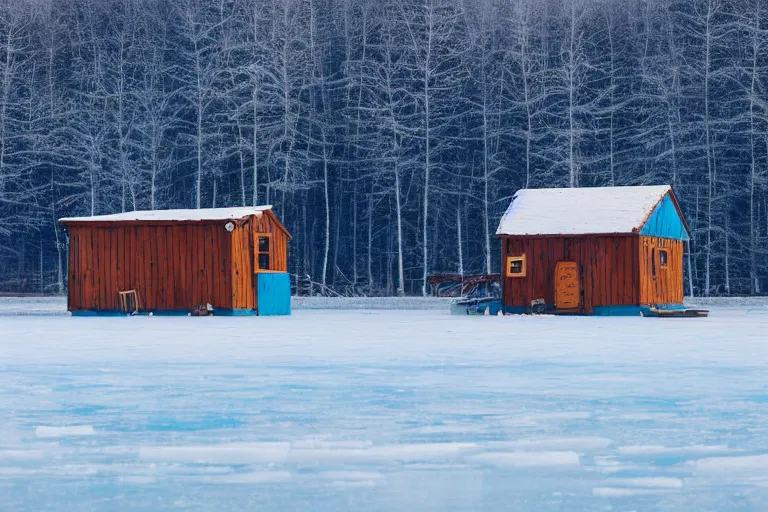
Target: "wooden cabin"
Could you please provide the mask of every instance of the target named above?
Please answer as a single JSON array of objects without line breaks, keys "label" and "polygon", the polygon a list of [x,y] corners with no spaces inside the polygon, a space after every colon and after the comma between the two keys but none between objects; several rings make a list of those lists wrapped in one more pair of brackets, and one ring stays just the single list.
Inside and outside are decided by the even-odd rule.
[{"label": "wooden cabin", "polygon": [[68,308],[74,315],[144,312],[159,314],[283,315],[290,314],[291,306],[290,282],[287,264],[287,246],[291,236],[269,206],[254,207],[178,210],[137,211],[112,215],[59,219],[69,232]]},{"label": "wooden cabin", "polygon": [[621,187],[550,189],[528,189],[518,191],[500,222],[497,232],[502,248],[502,309],[508,313],[540,312],[609,315],[636,315],[653,311],[683,308],[683,260],[685,243],[690,240],[690,231],[671,186]]}]

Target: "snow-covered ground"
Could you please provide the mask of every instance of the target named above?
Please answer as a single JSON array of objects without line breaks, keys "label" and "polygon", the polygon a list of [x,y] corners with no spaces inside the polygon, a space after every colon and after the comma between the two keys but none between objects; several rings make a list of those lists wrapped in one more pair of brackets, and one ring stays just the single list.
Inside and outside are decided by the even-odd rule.
[{"label": "snow-covered ground", "polygon": [[297,310],[292,317],[186,317],[74,318],[64,315],[18,316],[36,304],[45,311],[45,301],[2,299],[0,321],[0,510],[79,510],[472,511],[759,511],[768,509],[768,307],[761,301],[714,308],[707,319],[449,316],[445,310]]},{"label": "snow-covered ground", "polygon": [[[432,310],[447,311],[453,299],[447,298],[419,297],[292,297],[292,306],[293,310],[310,309],[335,309],[354,310],[358,309],[375,310]],[[0,296],[0,316],[15,315],[67,315],[66,297],[55,296],[43,297],[6,297]],[[729,297],[727,298],[700,298],[686,299],[686,305],[690,307],[720,307],[757,308],[768,307],[768,297]]]},{"label": "snow-covered ground", "polygon": [[[419,297],[292,297],[292,309],[350,309],[423,310],[431,309],[445,311],[449,309],[450,302],[454,299],[447,298]],[[45,297],[0,297],[0,315],[67,315],[66,297],[53,296]]]}]

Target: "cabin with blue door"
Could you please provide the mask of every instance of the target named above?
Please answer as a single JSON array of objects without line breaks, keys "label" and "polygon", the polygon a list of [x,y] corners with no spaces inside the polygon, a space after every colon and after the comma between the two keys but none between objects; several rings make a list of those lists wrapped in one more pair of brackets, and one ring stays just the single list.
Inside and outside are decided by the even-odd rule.
[{"label": "cabin with blue door", "polygon": [[291,291],[287,259],[290,234],[268,205],[258,207],[139,211],[88,217],[66,218],[59,220],[67,229],[69,239],[68,276],[68,309],[75,315],[103,315],[132,313],[215,315],[289,315],[291,311]]},{"label": "cabin with blue door", "polygon": [[497,232],[502,248],[502,310],[507,313],[547,312],[565,314],[634,315],[683,309],[685,248],[690,239],[690,231],[671,186],[653,186],[547,189],[527,189],[518,191],[500,222]]}]

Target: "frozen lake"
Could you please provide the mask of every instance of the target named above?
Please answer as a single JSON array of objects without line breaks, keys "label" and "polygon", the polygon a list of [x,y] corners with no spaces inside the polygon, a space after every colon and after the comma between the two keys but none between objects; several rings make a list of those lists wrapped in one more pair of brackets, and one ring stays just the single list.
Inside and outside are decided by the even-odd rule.
[{"label": "frozen lake", "polygon": [[[0,508],[4,510],[91,511],[155,510],[396,511],[759,511],[768,509],[768,307],[757,302],[733,307],[715,307],[707,319],[504,317],[452,317],[443,311],[299,310],[290,318],[72,318],[68,316],[0,316]],[[17,312],[7,299],[0,311]]]}]

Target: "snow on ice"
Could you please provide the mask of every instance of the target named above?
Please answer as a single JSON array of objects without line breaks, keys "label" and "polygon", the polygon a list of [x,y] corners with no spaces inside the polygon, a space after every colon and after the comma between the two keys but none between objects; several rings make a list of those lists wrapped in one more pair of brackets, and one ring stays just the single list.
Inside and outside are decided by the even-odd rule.
[{"label": "snow on ice", "polygon": [[768,310],[764,303],[714,308],[705,319],[666,319],[526,316],[486,317],[449,316],[445,310],[297,310],[293,317],[229,318],[74,318],[64,315],[25,317],[3,300],[0,319],[0,494],[3,510],[289,510],[293,511],[384,510],[473,511],[583,510],[750,511],[768,508]]}]

